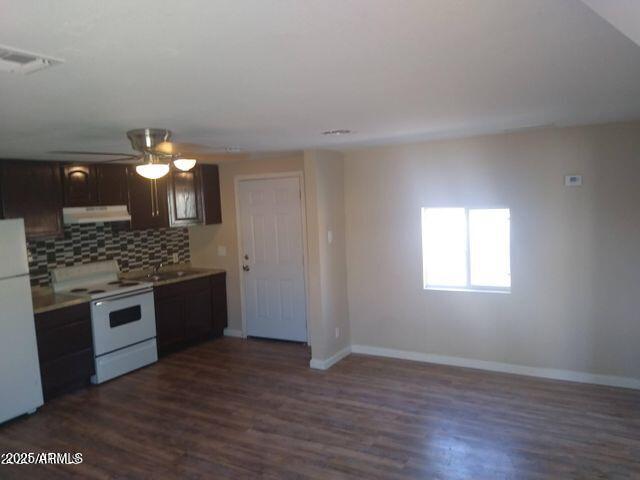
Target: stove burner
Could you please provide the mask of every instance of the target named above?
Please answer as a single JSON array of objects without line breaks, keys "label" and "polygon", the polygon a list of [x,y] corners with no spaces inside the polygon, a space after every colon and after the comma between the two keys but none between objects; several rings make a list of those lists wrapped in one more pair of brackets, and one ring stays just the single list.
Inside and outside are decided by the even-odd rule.
[{"label": "stove burner", "polygon": [[88,290],[85,288],[76,288],[69,291],[76,293],[79,292],[85,292]]},{"label": "stove burner", "polygon": [[98,289],[94,289],[96,290],[92,290],[87,293],[93,294],[102,293],[106,292],[104,291],[106,290]]}]

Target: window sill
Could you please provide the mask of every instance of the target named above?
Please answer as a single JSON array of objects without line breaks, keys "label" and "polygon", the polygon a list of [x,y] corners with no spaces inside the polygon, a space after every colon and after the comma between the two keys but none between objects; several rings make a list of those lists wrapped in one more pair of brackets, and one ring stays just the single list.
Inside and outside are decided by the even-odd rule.
[{"label": "window sill", "polygon": [[457,292],[481,293],[504,294],[511,294],[511,289],[489,289],[467,288],[445,287],[424,287],[423,290],[428,291],[434,291]]}]

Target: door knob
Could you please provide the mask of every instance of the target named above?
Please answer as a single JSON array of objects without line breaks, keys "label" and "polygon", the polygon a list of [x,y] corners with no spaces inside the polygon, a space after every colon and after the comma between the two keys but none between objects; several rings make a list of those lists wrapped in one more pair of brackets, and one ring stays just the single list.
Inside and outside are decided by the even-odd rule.
[{"label": "door knob", "polygon": [[242,267],[243,271],[248,272],[250,271],[250,267],[247,265],[243,265]]}]

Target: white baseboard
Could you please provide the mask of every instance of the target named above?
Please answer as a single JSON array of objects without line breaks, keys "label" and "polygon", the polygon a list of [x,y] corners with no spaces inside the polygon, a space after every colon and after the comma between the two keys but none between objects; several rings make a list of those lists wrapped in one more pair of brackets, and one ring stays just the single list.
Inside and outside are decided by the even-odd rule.
[{"label": "white baseboard", "polygon": [[224,336],[232,337],[236,337],[243,338],[243,333],[241,330],[229,329],[228,328],[223,330],[225,331],[223,332]]},{"label": "white baseboard", "polygon": [[314,369],[325,370],[327,369],[347,356],[351,353],[351,347],[347,346],[332,356],[324,360],[320,359],[316,359],[312,358],[310,361],[310,367]]},{"label": "white baseboard", "polygon": [[533,367],[505,363],[431,354],[416,352],[361,345],[352,345],[350,349],[351,353],[355,353],[438,364],[470,368],[544,378],[602,385],[636,389],[640,389],[640,379],[567,370]]}]

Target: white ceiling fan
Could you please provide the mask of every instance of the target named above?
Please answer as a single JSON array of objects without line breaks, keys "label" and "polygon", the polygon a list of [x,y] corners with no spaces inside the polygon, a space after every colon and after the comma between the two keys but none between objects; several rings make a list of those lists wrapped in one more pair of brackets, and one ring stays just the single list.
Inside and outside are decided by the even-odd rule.
[{"label": "white ceiling fan", "polygon": [[108,152],[76,151],[53,151],[49,153],[76,155],[83,155],[112,156],[119,157],[106,161],[111,162],[136,159],[141,162],[136,168],[136,172],[143,177],[154,180],[163,177],[169,172],[171,164],[183,171],[189,171],[196,165],[197,161],[194,157],[194,153],[202,148],[197,144],[175,143],[170,141],[172,133],[169,129],[148,128],[129,130],[127,136],[131,142],[132,148],[141,153],[135,154]]}]

